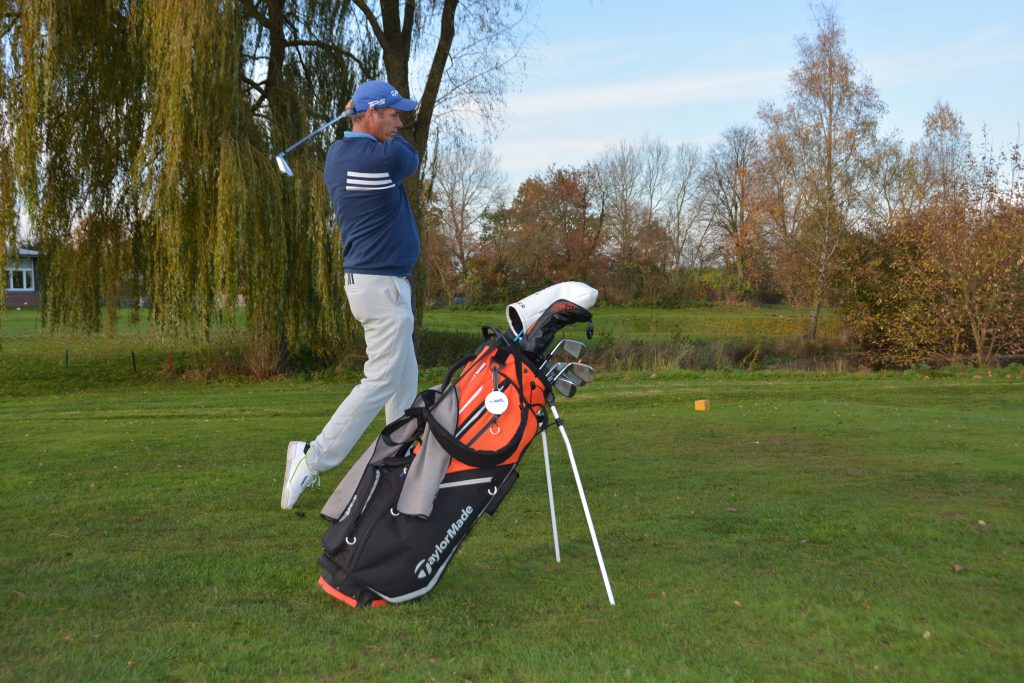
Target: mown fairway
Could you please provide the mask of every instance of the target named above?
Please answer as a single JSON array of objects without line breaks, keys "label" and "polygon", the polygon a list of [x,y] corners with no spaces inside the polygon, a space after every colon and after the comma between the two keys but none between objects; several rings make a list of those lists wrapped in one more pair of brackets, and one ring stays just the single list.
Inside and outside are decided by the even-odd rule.
[{"label": "mown fairway", "polygon": [[[434,592],[417,604],[356,612],[326,597],[315,585],[322,522],[316,514],[346,467],[331,472],[287,514],[278,505],[285,442],[314,435],[350,386],[332,381],[202,382],[145,375],[117,381],[70,367],[38,362],[21,343],[6,337],[0,356],[0,534],[2,590],[0,679],[8,680],[289,680],[399,681],[845,680],[1018,680],[1024,673],[1024,372],[817,375],[812,373],[608,373],[559,406],[570,430],[619,605],[608,606],[560,440],[552,441],[563,563],[554,562],[539,440],[529,448],[516,488],[494,518],[483,518]],[[710,399],[710,413],[693,412],[694,399]]]}]

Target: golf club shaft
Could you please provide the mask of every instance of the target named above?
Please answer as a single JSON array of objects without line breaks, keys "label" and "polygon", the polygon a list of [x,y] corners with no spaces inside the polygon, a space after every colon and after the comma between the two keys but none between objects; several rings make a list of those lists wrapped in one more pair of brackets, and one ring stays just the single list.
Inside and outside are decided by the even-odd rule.
[{"label": "golf club shaft", "polygon": [[341,120],[352,114],[352,110],[346,110],[343,113],[309,134],[290,146],[281,153],[281,155],[286,155],[298,147],[302,145],[310,139]]}]

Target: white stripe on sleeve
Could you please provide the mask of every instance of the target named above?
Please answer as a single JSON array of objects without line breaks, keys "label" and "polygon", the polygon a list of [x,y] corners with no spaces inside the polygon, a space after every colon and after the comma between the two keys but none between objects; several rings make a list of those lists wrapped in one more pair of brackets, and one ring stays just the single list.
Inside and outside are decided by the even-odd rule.
[{"label": "white stripe on sleeve", "polygon": [[377,186],[371,187],[355,185],[346,185],[346,191],[381,191],[396,187],[393,183],[386,186]]},{"label": "white stripe on sleeve", "polygon": [[346,175],[350,178],[375,179],[389,179],[390,177],[387,172],[379,173],[359,172],[355,171],[348,171]]}]

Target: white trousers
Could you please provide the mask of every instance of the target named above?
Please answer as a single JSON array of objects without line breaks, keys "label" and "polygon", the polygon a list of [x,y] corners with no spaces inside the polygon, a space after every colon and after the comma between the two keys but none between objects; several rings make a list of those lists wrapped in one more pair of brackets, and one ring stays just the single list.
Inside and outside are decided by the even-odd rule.
[{"label": "white trousers", "polygon": [[383,407],[388,424],[401,416],[417,396],[418,369],[413,342],[414,321],[409,280],[401,277],[360,274],[345,274],[345,290],[351,311],[364,329],[367,359],[362,381],[354,387],[310,446],[308,464],[315,473],[334,468],[341,463]]}]

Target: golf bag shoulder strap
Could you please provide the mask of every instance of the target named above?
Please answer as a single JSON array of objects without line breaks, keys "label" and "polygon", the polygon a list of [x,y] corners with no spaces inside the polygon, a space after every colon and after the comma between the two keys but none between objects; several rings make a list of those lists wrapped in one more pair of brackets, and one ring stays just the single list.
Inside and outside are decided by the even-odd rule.
[{"label": "golf bag shoulder strap", "polygon": [[479,349],[478,351],[466,356],[455,363],[448,371],[441,385],[443,389],[449,387],[454,376],[458,371],[469,363],[479,355]]},{"label": "golf bag shoulder strap", "polygon": [[513,455],[520,446],[528,423],[527,416],[529,408],[525,403],[520,402],[521,418],[516,432],[507,444],[499,449],[491,451],[477,450],[463,443],[453,434],[437,421],[430,411],[425,411],[427,422],[431,429],[431,433],[441,446],[454,458],[472,467],[483,468],[495,467]]},{"label": "golf bag shoulder strap", "polygon": [[[411,408],[406,410],[403,416],[386,426],[380,433],[381,440],[387,445],[392,447],[410,444],[417,439],[422,432],[426,421],[421,408]],[[407,427],[410,421],[416,421],[416,427],[411,430]]]}]

